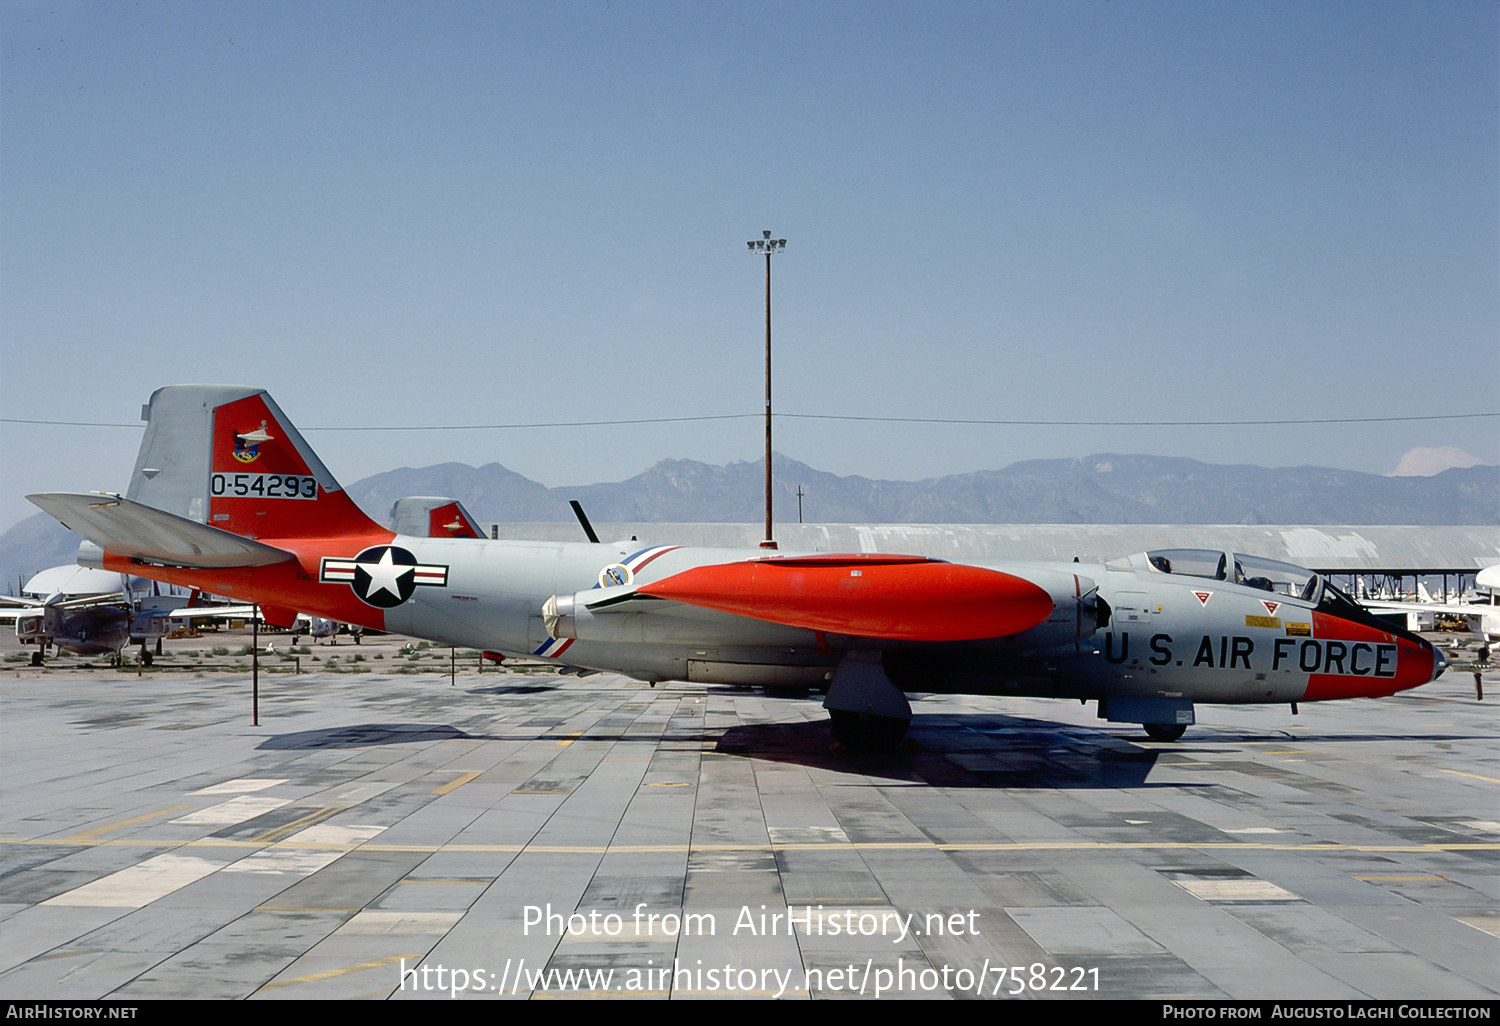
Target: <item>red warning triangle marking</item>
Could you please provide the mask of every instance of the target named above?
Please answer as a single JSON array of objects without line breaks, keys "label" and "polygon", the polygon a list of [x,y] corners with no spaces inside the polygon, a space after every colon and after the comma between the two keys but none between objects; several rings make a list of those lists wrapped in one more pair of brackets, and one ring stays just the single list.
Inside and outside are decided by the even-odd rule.
[{"label": "red warning triangle marking", "polygon": [[1212,594],[1212,591],[1194,591],[1193,593],[1201,603],[1199,604],[1206,606],[1207,603]]},{"label": "red warning triangle marking", "polygon": [[1275,615],[1276,610],[1279,608],[1280,603],[1271,601],[1261,600],[1269,615]]}]

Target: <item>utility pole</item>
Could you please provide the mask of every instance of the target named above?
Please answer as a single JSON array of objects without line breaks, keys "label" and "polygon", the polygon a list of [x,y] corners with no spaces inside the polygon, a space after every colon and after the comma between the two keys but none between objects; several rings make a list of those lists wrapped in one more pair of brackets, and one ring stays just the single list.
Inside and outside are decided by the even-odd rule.
[{"label": "utility pole", "polygon": [[258,726],[258,628],[260,616],[258,603],[254,603],[252,609],[252,726]]},{"label": "utility pole", "polygon": [[770,230],[764,230],[762,240],[752,240],[748,242],[749,250],[753,255],[764,255],[766,267],[765,304],[765,539],[761,543],[761,548],[776,549],[776,544],[773,539],[772,494],[772,387],[771,364],[771,256],[785,251],[786,239],[772,240]]}]

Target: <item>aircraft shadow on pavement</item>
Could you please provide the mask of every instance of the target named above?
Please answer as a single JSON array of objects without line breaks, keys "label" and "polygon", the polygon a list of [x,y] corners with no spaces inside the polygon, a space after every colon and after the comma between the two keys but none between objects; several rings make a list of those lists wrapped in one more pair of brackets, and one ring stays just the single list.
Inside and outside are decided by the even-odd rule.
[{"label": "aircraft shadow on pavement", "polygon": [[505,696],[510,695],[528,695],[556,691],[558,687],[543,685],[494,685],[496,686],[470,688],[466,689],[466,694],[475,695]]},{"label": "aircraft shadow on pavement", "polygon": [[[358,748],[455,740],[478,741],[544,742],[573,741],[619,742],[624,741],[638,742],[654,740],[622,729],[586,731],[581,733],[550,731],[545,729],[508,731],[501,733],[474,733],[446,724],[402,723],[367,723],[282,734],[270,737],[257,746],[258,750],[309,750],[331,748]],[[698,731],[673,732],[664,735],[664,739],[676,742],[689,741],[713,743],[718,737]]]},{"label": "aircraft shadow on pavement", "polygon": [[[1207,782],[1158,783],[1147,780],[1161,755],[1191,755],[1194,741],[1217,746],[1276,741],[1329,744],[1379,741],[1424,742],[1481,741],[1489,738],[1455,734],[1292,734],[1282,731],[1244,731],[1200,726],[1179,745],[1155,746],[1129,725],[1087,726],[997,714],[917,714],[906,741],[894,752],[859,752],[833,743],[826,719],[736,726],[723,730],[667,730],[659,739],[671,743],[698,742],[720,755],[791,763],[859,773],[894,780],[950,787],[1054,788],[1195,787]],[[444,723],[403,722],[355,724],[275,735],[258,745],[261,750],[346,749],[455,740],[549,741],[563,736],[545,729],[476,734]],[[566,735],[570,741],[652,741],[636,732],[606,729]],[[532,692],[531,687],[493,689],[498,693]]]},{"label": "aircraft shadow on pavement", "polygon": [[371,723],[297,732],[270,737],[258,746],[258,750],[284,750],[375,747],[380,745],[466,739],[485,740],[447,724],[401,723]]},{"label": "aircraft shadow on pavement", "polygon": [[[667,730],[659,740],[675,743],[700,742],[719,755],[797,763],[934,786],[1011,788],[1185,786],[1149,784],[1146,779],[1160,752],[1139,747],[1103,731],[1005,716],[917,715],[907,741],[897,751],[886,753],[856,752],[833,744],[826,720],[761,724],[718,730]],[[457,740],[548,741],[562,736],[545,730],[478,735],[444,723],[357,723],[277,735],[259,744],[259,750],[348,749]],[[567,735],[573,741],[645,741],[653,739],[620,730]]]},{"label": "aircraft shadow on pavement", "polygon": [[948,787],[1059,788],[1190,787],[1194,784],[1152,784],[1146,779],[1161,752],[1138,746],[1102,730],[1056,722],[1001,715],[915,715],[906,741],[894,752],[857,752],[833,744],[826,721],[750,725],[731,728],[724,733],[716,749],[719,753],[847,770],[900,781]]}]

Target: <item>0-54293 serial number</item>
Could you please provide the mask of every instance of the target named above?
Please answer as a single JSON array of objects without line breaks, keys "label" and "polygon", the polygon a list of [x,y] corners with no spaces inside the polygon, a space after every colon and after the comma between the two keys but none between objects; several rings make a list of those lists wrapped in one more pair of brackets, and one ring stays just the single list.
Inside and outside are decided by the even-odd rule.
[{"label": "0-54293 serial number", "polygon": [[317,481],[313,476],[293,475],[289,474],[213,473],[210,480],[210,490],[213,497],[253,497],[296,499],[317,499]]}]

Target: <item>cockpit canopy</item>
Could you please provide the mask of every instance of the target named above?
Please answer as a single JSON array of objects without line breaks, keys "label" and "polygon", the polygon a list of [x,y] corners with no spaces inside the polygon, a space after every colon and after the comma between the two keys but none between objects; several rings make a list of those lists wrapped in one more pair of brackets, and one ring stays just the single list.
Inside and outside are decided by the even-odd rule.
[{"label": "cockpit canopy", "polygon": [[1186,549],[1160,549],[1146,552],[1148,564],[1157,572],[1229,582],[1314,603],[1318,602],[1324,582],[1318,574],[1292,564],[1240,553],[1230,553],[1218,550]]}]

